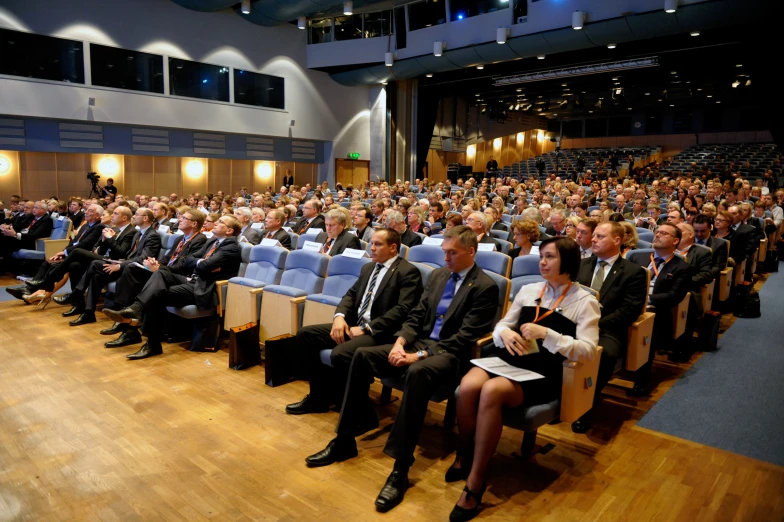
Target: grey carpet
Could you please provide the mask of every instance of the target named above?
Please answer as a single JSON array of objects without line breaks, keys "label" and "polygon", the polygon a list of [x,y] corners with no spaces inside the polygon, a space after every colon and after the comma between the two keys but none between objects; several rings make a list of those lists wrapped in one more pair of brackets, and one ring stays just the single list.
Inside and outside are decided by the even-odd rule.
[{"label": "grey carpet", "polygon": [[762,317],[754,319],[738,319],[720,339],[717,352],[704,354],[674,385],[639,422],[639,426],[778,465],[784,466],[784,351],[784,270],[770,275],[761,290]]}]

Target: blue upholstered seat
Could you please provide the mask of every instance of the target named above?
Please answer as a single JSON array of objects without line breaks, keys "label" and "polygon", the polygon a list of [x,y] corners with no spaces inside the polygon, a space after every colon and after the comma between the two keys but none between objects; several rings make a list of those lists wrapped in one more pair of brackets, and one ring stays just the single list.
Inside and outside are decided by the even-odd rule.
[{"label": "blue upholstered seat", "polygon": [[506,277],[510,274],[511,258],[507,255],[503,253],[494,251],[478,251],[475,258],[476,264],[483,269]]},{"label": "blue upholstered seat", "polygon": [[317,252],[298,250],[289,253],[287,258],[283,275],[279,284],[266,286],[265,291],[293,297],[299,297],[321,292],[325,279],[330,258]]},{"label": "blue upholstered seat", "polygon": [[[36,240],[36,250],[22,249],[12,253],[12,258],[22,260],[38,260],[42,261],[46,260],[45,245],[43,238]],[[71,228],[71,221],[66,218],[61,219],[52,219],[53,223],[53,231],[48,239],[57,240],[67,239]]]},{"label": "blue upholstered seat", "polygon": [[445,264],[443,251],[440,246],[432,245],[418,245],[409,249],[408,257],[408,261],[420,263],[427,265],[433,268],[439,268],[444,266]]},{"label": "blue upholstered seat", "polygon": [[539,255],[527,255],[525,256],[519,256],[513,260],[511,274],[511,280],[512,286],[510,294],[510,300],[514,300],[514,297],[521,287],[533,283],[544,281],[539,270]]}]

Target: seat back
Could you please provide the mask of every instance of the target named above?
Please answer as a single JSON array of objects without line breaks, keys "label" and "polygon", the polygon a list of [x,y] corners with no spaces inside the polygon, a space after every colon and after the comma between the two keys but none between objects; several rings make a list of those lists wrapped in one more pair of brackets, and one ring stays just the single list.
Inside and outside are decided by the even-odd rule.
[{"label": "seat back", "polygon": [[648,229],[638,227],[637,230],[639,239],[650,243],[653,241],[654,237],[654,232]]},{"label": "seat back", "polygon": [[241,252],[241,261],[237,277],[244,277],[249,262],[250,256],[251,251],[254,245],[250,243],[241,242],[243,243],[239,243]]},{"label": "seat back", "polygon": [[648,241],[640,239],[637,244],[639,250],[645,250],[652,249],[652,243]]},{"label": "seat back", "polygon": [[[400,245],[399,256],[405,259],[407,259],[409,247],[403,244]],[[370,243],[366,243],[362,241],[365,251],[369,254],[371,254],[371,250],[372,244]]]},{"label": "seat back", "polygon": [[51,234],[50,239],[67,239],[70,233],[72,224],[71,220],[67,218],[63,218],[61,221],[59,218],[53,220],[53,229]]},{"label": "seat back", "polygon": [[503,253],[494,251],[479,251],[476,253],[475,260],[476,264],[485,271],[493,272],[507,278],[509,277],[511,268],[511,258],[507,255]]},{"label": "seat back", "polygon": [[286,261],[289,251],[282,247],[271,247],[258,245],[252,247],[250,250],[249,260],[244,277],[262,282],[266,284],[279,284],[283,274]]},{"label": "seat back", "polygon": [[500,245],[500,251],[504,254],[508,255],[509,252],[511,248],[512,244],[504,239],[496,238],[495,237],[496,242]]},{"label": "seat back", "polygon": [[492,271],[484,270],[485,274],[495,281],[498,286],[499,292],[499,297],[498,306],[493,323],[494,324],[501,320],[505,314],[509,301],[509,297],[511,290],[511,281],[507,278]]},{"label": "seat back", "polygon": [[423,288],[427,288],[430,276],[435,269],[431,266],[420,263],[412,263],[420,272],[422,278]]},{"label": "seat back", "polygon": [[424,264],[433,268],[439,268],[445,266],[444,253],[440,246],[432,245],[418,245],[409,249],[407,261],[415,262]]},{"label": "seat back", "polygon": [[539,255],[527,255],[525,256],[519,256],[512,261],[511,280],[512,285],[510,293],[510,299],[513,300],[516,294],[522,286],[543,281],[539,268]]},{"label": "seat back", "polygon": [[291,240],[291,250],[296,250],[298,247],[298,243],[299,235],[292,231],[288,231],[290,232],[287,232]]},{"label": "seat back", "polygon": [[320,293],[342,298],[356,281],[360,275],[363,266],[371,262],[369,258],[364,257],[359,259],[339,255],[331,258],[328,265],[327,276],[324,282],[322,292]]},{"label": "seat back", "polygon": [[285,263],[285,270],[281,278],[280,285],[291,287],[301,290],[308,293],[320,293],[325,279],[330,258],[317,252],[298,250],[289,253]]},{"label": "seat back", "polygon": [[314,241],[315,243],[317,237],[320,232],[311,230],[307,230],[306,233],[299,236],[297,244],[297,249],[300,250],[304,247],[305,242],[310,241]]},{"label": "seat back", "polygon": [[490,234],[492,237],[506,241],[510,233],[506,230],[491,229]]}]

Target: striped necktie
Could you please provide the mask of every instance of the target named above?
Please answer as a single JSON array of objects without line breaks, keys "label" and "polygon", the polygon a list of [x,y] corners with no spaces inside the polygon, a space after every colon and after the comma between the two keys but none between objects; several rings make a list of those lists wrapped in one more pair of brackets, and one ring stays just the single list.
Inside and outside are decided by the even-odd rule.
[{"label": "striped necktie", "polygon": [[358,322],[363,326],[365,326],[363,317],[370,306],[376,284],[377,278],[384,266],[384,265],[378,262],[366,289],[366,293],[360,309],[358,313]]},{"label": "striped necktie", "polygon": [[335,239],[329,238],[322,248],[320,253],[327,254],[328,254],[332,245]]}]

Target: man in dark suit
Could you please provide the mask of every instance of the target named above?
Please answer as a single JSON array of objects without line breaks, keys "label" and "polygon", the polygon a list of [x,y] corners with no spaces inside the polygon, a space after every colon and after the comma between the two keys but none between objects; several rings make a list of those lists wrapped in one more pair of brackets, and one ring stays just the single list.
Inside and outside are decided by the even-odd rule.
[{"label": "man in dark suit", "polygon": [[364,206],[352,210],[353,214],[353,225],[356,230],[356,234],[359,239],[369,243],[374,233],[374,229],[371,225],[372,215],[371,210]]},{"label": "man in dark suit", "polygon": [[320,214],[322,206],[318,200],[313,199],[305,202],[302,208],[302,216],[292,228],[295,233],[302,235],[310,229],[325,229],[325,219]]},{"label": "man in dark suit", "polygon": [[[207,238],[201,231],[206,216],[200,211],[193,209],[187,209],[180,214],[178,230],[183,234],[177,234],[177,239],[170,250],[160,263],[156,257],[144,258],[140,263],[144,268],[131,264],[125,264],[116,285],[113,309],[121,309],[129,306],[140,293],[153,274],[158,271],[170,271],[176,274],[187,276],[192,273],[185,268],[185,259],[190,256],[202,250]],[[100,331],[101,335],[108,335],[121,334],[119,338],[105,343],[106,348],[113,348],[120,347],[141,342],[141,334],[139,330],[129,324],[116,322],[111,327]]]},{"label": "man in dark suit", "polygon": [[[650,378],[653,360],[657,349],[672,348],[677,352],[681,350],[679,338],[673,341],[673,319],[672,312],[685,297],[691,284],[691,270],[686,262],[674,254],[682,236],[681,231],[675,226],[665,223],[660,226],[655,233],[653,245],[654,254],[633,253],[627,258],[632,262],[649,269],[651,276],[648,298],[648,310],[656,312],[649,361],[638,370],[634,387],[630,394],[639,397],[649,395],[651,390]],[[685,332],[684,336],[690,336],[692,332]]]},{"label": "man in dark suit", "polygon": [[279,242],[281,246],[291,251],[291,238],[286,231],[282,229],[282,226],[285,221],[285,213],[279,209],[272,209],[265,215],[265,228],[262,232],[261,239],[273,239]]},{"label": "man in dark suit", "polygon": [[[693,227],[686,223],[681,223],[676,226],[681,230],[682,239],[678,246],[677,252],[688,263],[691,270],[692,279],[689,290],[691,294],[686,331],[690,332],[694,330],[698,318],[704,314],[701,293],[701,288],[705,285],[709,284],[714,280],[711,250],[707,247],[698,245],[694,243],[695,236]],[[690,339],[686,339],[684,350],[671,354],[670,359],[676,362],[687,362],[690,356]]]},{"label": "man in dark suit", "polygon": [[326,215],[325,223],[326,231],[321,233],[316,237],[315,241],[324,244],[319,252],[332,256],[340,255],[346,248],[357,249],[363,248],[358,238],[346,230],[347,222],[345,213],[340,210],[335,209],[329,211]]},{"label": "man in dark suit", "polygon": [[[286,406],[286,412],[290,414],[302,414],[328,411],[330,405],[342,401],[347,376],[353,355],[359,347],[391,344],[395,340],[394,336],[418,302],[423,289],[421,275],[418,269],[398,255],[401,242],[400,235],[394,229],[377,229],[371,240],[371,257],[373,262],[363,266],[359,278],[343,298],[337,308],[332,324],[314,325],[303,328],[297,334],[297,350],[292,356],[302,371],[302,375],[310,381],[310,392],[302,401]],[[319,351],[331,348],[332,367],[337,374],[335,379],[330,382],[328,369],[320,362]]]},{"label": "man in dark suit", "polygon": [[85,217],[85,214],[82,210],[82,203],[80,199],[76,198],[70,201],[67,216],[71,221],[74,230],[78,229],[82,222]]},{"label": "man in dark suit", "polygon": [[391,210],[387,212],[386,227],[395,230],[399,233],[401,239],[401,243],[409,248],[422,244],[422,237],[410,230],[406,224],[403,214],[397,211]]},{"label": "man in dark suit", "polygon": [[126,356],[132,361],[162,354],[161,341],[167,306],[181,307],[194,304],[200,309],[214,308],[218,303],[215,282],[220,279],[229,279],[237,275],[241,261],[240,248],[236,238],[240,234],[241,226],[238,220],[232,216],[223,216],[216,222],[213,232],[214,236],[196,255],[185,257],[183,271],[192,275],[188,277],[169,271],[162,270],[156,271],[145,285],[143,290],[129,307],[118,310],[104,309],[103,313],[115,322],[127,323],[133,326],[142,325],[142,331],[149,338],[138,352]]},{"label": "man in dark suit", "polygon": [[[125,259],[133,248],[136,235],[136,231],[131,223],[132,213],[129,207],[117,206],[112,213],[111,223],[113,227],[105,227],[101,232],[101,239],[97,246],[91,251],[76,249],[70,252],[62,262],[52,265],[43,278],[30,280],[26,283],[29,294],[41,288],[51,292],[55,284],[67,275],[74,286],[81,280],[92,261],[99,260],[107,262]],[[62,315],[68,317],[81,314],[83,310],[76,305]],[[59,304],[68,304],[69,295],[53,298]]]},{"label": "man in dark suit", "polygon": [[[90,251],[97,245],[101,238],[101,233],[104,227],[100,222],[103,212],[103,208],[98,205],[91,205],[84,213],[85,224],[76,235],[62,251],[55,254],[47,260],[42,263],[33,279],[41,280],[52,267],[52,266],[62,262],[70,253],[77,249],[82,249],[86,251]],[[18,299],[22,299],[22,297],[26,292],[26,285],[14,287],[7,287],[6,291]]]},{"label": "man in dark suit", "polygon": [[475,233],[479,244],[489,244],[494,245],[496,251],[500,252],[501,250],[500,244],[487,232],[490,219],[483,212],[472,212],[465,220],[465,225]]},{"label": "man in dark suit", "polygon": [[550,223],[546,227],[545,233],[552,237],[566,236],[566,228],[565,230],[566,220],[564,211],[556,209],[551,211],[550,216]]},{"label": "man in dark suit", "polygon": [[6,220],[6,224],[10,225],[16,232],[19,232],[28,226],[34,218],[33,211],[35,201],[24,201],[18,203],[16,212],[10,219]]},{"label": "man in dark suit", "polygon": [[733,205],[727,208],[733,219],[729,234],[726,238],[730,243],[730,256],[735,260],[736,266],[741,264],[746,259],[751,259],[759,245],[759,241],[756,240],[756,234],[754,227],[742,223],[742,213],[737,205]]},{"label": "man in dark suit", "polygon": [[378,426],[378,420],[368,396],[369,387],[374,377],[398,376],[404,379],[405,387],[398,416],[393,426],[384,451],[395,459],[394,469],[375,501],[378,511],[388,511],[401,502],[408,486],[408,471],[414,460],[414,452],[432,394],[442,386],[454,387],[468,368],[472,345],[484,334],[489,332],[498,309],[498,286],[474,262],[477,246],[475,233],[466,226],[456,226],[445,232],[442,248],[445,254],[445,267],[433,271],[428,286],[419,303],[411,312],[396,337],[394,345],[363,347],[356,350],[351,364],[336,437],[321,451],[306,458],[306,463],[311,467],[327,465],[357,456],[355,437]]},{"label": "man in dark suit", "polygon": [[45,201],[33,202],[32,211],[32,219],[28,220],[26,225],[18,231],[11,226],[5,225],[0,228],[0,254],[7,263],[13,252],[23,249],[28,249],[35,250],[36,240],[49,237],[53,229],[53,222],[47,211],[47,206]]},{"label": "man in dark suit", "polygon": [[290,174],[290,170],[286,168],[286,172],[283,178],[283,187],[284,185],[287,189],[291,188],[289,187],[294,184],[294,176]]},{"label": "man in dark suit", "polygon": [[[628,329],[638,318],[643,309],[647,296],[646,280],[647,276],[644,269],[620,256],[620,249],[624,236],[624,229],[618,222],[602,222],[594,229],[592,249],[594,256],[582,260],[577,280],[580,284],[598,290],[602,314],[599,324],[600,332],[599,346],[603,346],[596,385],[595,402],[599,400],[601,391],[611,378],[615,370],[617,360],[623,357],[628,343]],[[586,433],[592,425],[592,409],[572,424],[572,430],[576,433]]]},{"label": "man in dark suit", "polygon": [[507,232],[508,230],[507,226],[499,221],[500,218],[498,210],[492,206],[488,206],[483,212],[488,218],[491,224],[488,230],[498,230],[502,231]]},{"label": "man in dark suit", "polygon": [[729,253],[727,241],[723,239],[711,236],[712,226],[712,218],[702,214],[698,214],[694,219],[692,225],[694,230],[695,240],[695,244],[709,248],[712,256],[712,275],[714,280],[718,280],[720,276],[720,272],[727,267]]},{"label": "man in dark suit", "polygon": [[[133,224],[138,231],[134,240],[134,244],[125,261],[110,263],[106,263],[103,259],[92,261],[81,280],[74,287],[67,300],[62,301],[61,304],[70,304],[81,309],[81,313],[77,319],[69,322],[69,326],[77,326],[96,322],[95,309],[104,286],[120,278],[123,271],[134,263],[142,263],[149,258],[157,258],[161,247],[160,235],[153,228],[154,218],[152,211],[146,208],[140,208],[135,212]],[[87,298],[85,302],[85,292],[87,292]]]}]

